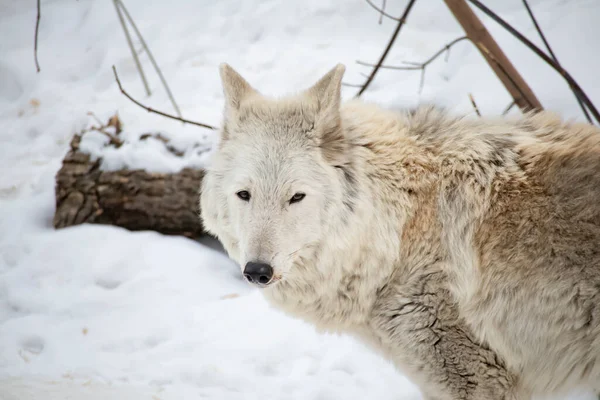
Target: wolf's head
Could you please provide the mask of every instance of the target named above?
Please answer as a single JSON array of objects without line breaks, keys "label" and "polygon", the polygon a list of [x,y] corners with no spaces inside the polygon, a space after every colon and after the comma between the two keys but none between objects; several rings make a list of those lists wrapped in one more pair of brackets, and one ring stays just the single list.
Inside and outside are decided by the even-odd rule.
[{"label": "wolf's head", "polygon": [[331,219],[336,217],[340,207],[352,207],[345,198],[345,184],[352,176],[347,167],[346,153],[340,114],[341,82],[345,67],[339,64],[308,89],[294,95],[278,99],[269,98],[261,94],[228,65],[222,63],[220,71],[225,97],[224,121],[221,131],[221,141],[206,172],[201,189],[201,215],[206,229],[220,239],[230,256],[239,263],[247,280],[259,286],[266,286],[287,278],[320,243],[326,236]]}]

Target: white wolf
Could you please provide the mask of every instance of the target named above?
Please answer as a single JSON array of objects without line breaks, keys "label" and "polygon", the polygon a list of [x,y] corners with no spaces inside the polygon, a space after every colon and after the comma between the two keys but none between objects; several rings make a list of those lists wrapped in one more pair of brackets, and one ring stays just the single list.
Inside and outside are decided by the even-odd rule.
[{"label": "white wolf", "polygon": [[220,239],[231,257],[238,261],[247,280],[260,288],[271,304],[324,330],[352,334],[379,351],[419,385],[426,399],[528,399],[537,394],[559,393],[578,386],[600,389],[600,131],[591,125],[563,122],[548,113],[528,114],[516,120],[454,117],[430,106],[406,112],[393,112],[357,101],[341,103],[340,89],[344,68],[340,63],[308,90],[276,100],[262,95],[225,63],[220,68],[226,102],[221,142],[205,175],[200,196],[201,216],[206,228]]}]

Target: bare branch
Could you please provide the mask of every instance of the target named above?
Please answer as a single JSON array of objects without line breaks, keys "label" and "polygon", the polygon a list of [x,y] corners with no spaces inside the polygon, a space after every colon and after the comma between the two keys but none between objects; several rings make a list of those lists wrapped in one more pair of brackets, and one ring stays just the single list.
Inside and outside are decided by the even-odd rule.
[{"label": "bare branch", "polygon": [[[462,36],[448,43],[429,58],[425,61],[421,63],[411,62],[402,62],[409,66],[397,66],[381,65],[380,68],[384,69],[407,70],[420,70],[421,72],[419,89],[419,93],[421,93],[424,85],[425,73],[426,67],[434,61],[441,55],[445,52],[448,54],[452,46],[464,40],[468,40],[468,36]],[[373,67],[376,65],[369,63],[363,62],[359,60],[357,63],[366,66]],[[448,59],[446,57],[446,62]]]},{"label": "bare branch", "polygon": [[182,116],[181,112],[163,75],[161,70],[158,65],[145,40],[141,34],[137,26],[129,13],[122,0],[118,0],[119,5],[124,13],[129,22],[133,28],[138,38],[146,52],[166,91],[169,98],[176,112],[177,116],[181,118]]},{"label": "bare branch", "polygon": [[[424,86],[426,67],[445,52],[449,52],[452,46],[464,40],[467,40],[472,43],[473,42],[466,36],[462,36],[448,43],[442,48],[435,53],[423,63],[403,62],[409,66],[393,66],[381,65],[379,68],[401,70],[420,70],[421,72],[419,87],[419,93],[421,93]],[[506,71],[504,67],[491,53],[482,43],[473,43],[475,46],[479,47],[481,51],[485,53],[488,58],[508,79],[522,97],[527,98],[519,85],[517,85],[512,76]],[[361,61],[357,61],[358,64],[368,66],[375,66],[372,64],[366,63]]]},{"label": "bare branch", "polygon": [[556,61],[557,59],[550,46],[534,15],[527,1],[528,0],[523,0],[523,3],[539,35],[547,49],[552,59]]},{"label": "bare branch", "polygon": [[366,81],[356,95],[358,97],[366,90],[374,78],[385,59],[398,35],[408,16],[410,11],[417,0],[410,0],[403,13],[402,17],[398,20],[398,24],[389,41],[377,64]]},{"label": "bare branch", "polygon": [[[382,11],[385,11],[386,5],[386,0],[382,0]],[[384,16],[382,12],[380,15],[379,22],[378,20],[379,25],[381,25],[383,20],[383,16]]]},{"label": "bare branch", "polygon": [[[90,126],[87,130],[100,132],[109,138],[109,143],[117,148],[121,147],[124,142],[118,137],[107,131],[106,129],[111,126],[111,118],[108,123],[104,124],[99,119],[94,113],[90,111],[86,114],[93,117],[97,122],[99,126]],[[115,133],[118,135],[119,131],[115,129]],[[114,116],[116,117],[118,122],[118,117]]]},{"label": "bare branch", "polygon": [[563,67],[559,65],[523,35],[478,0],[467,0],[495,21],[524,44],[562,76],[588,109],[594,117],[597,123],[600,123],[600,113],[593,104],[587,95],[575,80]]},{"label": "bare branch", "polygon": [[[529,5],[527,0],[523,0],[523,3],[539,35],[552,59],[559,65],[560,64],[552,49],[534,15],[532,10]],[[578,93],[572,90],[581,109],[589,123],[593,123],[592,122],[591,118]]]},{"label": "bare branch", "polygon": [[401,19],[403,18],[398,18],[386,13],[384,9],[385,9],[385,0],[384,0],[383,4],[383,8],[380,8],[374,4],[371,0],[366,0],[367,3],[373,8],[380,13],[380,16],[384,16],[392,20],[399,21],[403,20]]},{"label": "bare branch", "polygon": [[37,0],[37,14],[35,30],[34,45],[34,58],[37,72],[39,73],[40,72],[40,68],[38,60],[38,56],[37,52],[38,46],[38,41],[39,27],[41,15],[41,9],[40,0]]},{"label": "bare branch", "polygon": [[421,71],[419,85],[419,92],[417,93],[421,94],[424,86],[425,78],[425,69],[422,69]]},{"label": "bare branch", "polygon": [[[402,62],[410,66],[396,66],[382,65],[379,67],[385,69],[408,70],[420,70],[425,68],[442,54],[449,51],[452,46],[464,40],[468,40],[468,37],[462,36],[446,44],[439,50],[433,55],[425,61],[420,63],[407,61],[408,62]],[[369,63],[364,62],[360,60],[356,62],[361,65],[372,67],[376,66],[375,64]]]},{"label": "bare branch", "polygon": [[134,48],[130,33],[125,22],[121,9],[119,6],[119,0],[113,0],[114,5],[121,25],[126,37],[127,42],[139,73],[143,82],[144,87],[148,96],[150,96],[151,92],[145,75],[141,64],[138,57],[137,53]]},{"label": "bare branch", "polygon": [[349,87],[360,88],[364,85],[360,84],[355,84],[342,82],[341,85],[344,86]]},{"label": "bare branch", "polygon": [[[448,43],[441,49],[432,56],[422,64],[426,66],[432,62],[438,57],[445,52],[446,52],[446,57],[449,57],[449,54],[451,47],[460,42],[465,40],[469,40],[470,39],[466,36],[462,36],[462,37],[457,38],[452,41]],[[446,58],[447,62],[448,58]]]},{"label": "bare branch", "polygon": [[470,92],[468,95],[472,105],[476,113],[480,118],[481,116],[481,114],[477,105],[472,94]]},{"label": "bare branch", "polygon": [[87,115],[92,117],[98,124],[100,126],[104,125],[103,124],[100,120],[96,115],[96,114],[91,111],[88,111]]},{"label": "bare branch", "polygon": [[213,126],[202,123],[189,120],[178,117],[156,110],[144,105],[135,99],[126,92],[123,88],[119,79],[115,66],[113,65],[112,67],[115,78],[121,92],[124,95],[135,104],[149,112],[153,113],[172,119],[177,120],[181,122],[202,127],[208,129],[214,130],[217,129]]}]

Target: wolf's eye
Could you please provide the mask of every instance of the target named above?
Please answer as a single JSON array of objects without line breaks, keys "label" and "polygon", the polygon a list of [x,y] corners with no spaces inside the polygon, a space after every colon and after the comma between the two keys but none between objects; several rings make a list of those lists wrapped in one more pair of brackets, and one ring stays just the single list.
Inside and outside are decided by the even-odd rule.
[{"label": "wolf's eye", "polygon": [[299,202],[303,199],[304,199],[306,195],[303,193],[297,192],[299,193],[294,194],[290,200],[289,201],[290,204]]},{"label": "wolf's eye", "polygon": [[247,191],[243,190],[236,193],[236,194],[240,199],[245,201],[249,201],[251,196],[250,197],[250,193]]}]

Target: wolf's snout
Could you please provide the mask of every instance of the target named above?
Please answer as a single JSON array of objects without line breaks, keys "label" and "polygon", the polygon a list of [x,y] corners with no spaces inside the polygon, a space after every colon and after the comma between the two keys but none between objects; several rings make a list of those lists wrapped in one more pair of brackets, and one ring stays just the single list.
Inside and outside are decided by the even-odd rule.
[{"label": "wolf's snout", "polygon": [[245,266],[243,273],[244,277],[251,283],[257,284],[264,285],[268,284],[271,280],[273,276],[273,268],[269,265],[264,263],[254,262],[248,262]]}]

